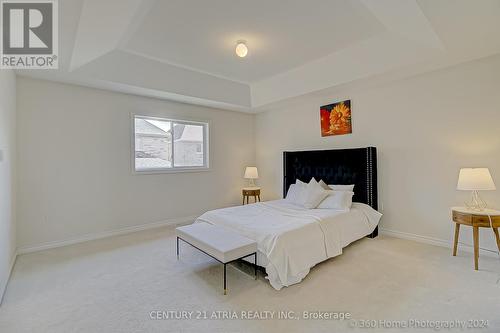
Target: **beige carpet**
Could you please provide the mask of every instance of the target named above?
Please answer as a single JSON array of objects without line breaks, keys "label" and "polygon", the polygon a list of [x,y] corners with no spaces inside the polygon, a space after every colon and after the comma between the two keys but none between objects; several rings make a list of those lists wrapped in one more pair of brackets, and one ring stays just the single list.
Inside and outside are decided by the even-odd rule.
[{"label": "beige carpet", "polygon": [[[458,257],[452,257],[448,249],[387,237],[361,240],[346,248],[343,255],[316,266],[302,283],[279,291],[272,289],[262,275],[256,280],[234,267],[228,267],[229,295],[222,296],[222,265],[184,244],[181,249],[181,260],[177,261],[175,255],[175,238],[172,228],[164,228],[19,256],[0,311],[0,332],[196,332],[322,332],[345,331],[376,332],[437,331],[417,328],[387,329],[388,325],[417,325],[412,320],[429,321],[430,325],[453,323],[457,320],[466,321],[466,325],[481,325],[481,320],[487,321],[488,328],[473,330],[477,332],[500,332],[500,285],[496,284],[500,268],[500,262],[494,258],[480,257],[480,271],[474,271],[471,253],[460,253]],[[240,317],[243,311],[294,311],[294,319],[264,319],[256,320],[228,319],[177,319],[151,320],[150,313],[157,310],[166,311],[199,311],[206,316],[229,314]],[[354,320],[305,320],[302,311],[349,312]],[[362,320],[375,320],[369,324],[378,327],[373,329],[349,328],[355,324],[359,326],[363,324]],[[460,329],[442,329],[446,332],[460,332]],[[243,312],[250,316],[255,312]]]}]

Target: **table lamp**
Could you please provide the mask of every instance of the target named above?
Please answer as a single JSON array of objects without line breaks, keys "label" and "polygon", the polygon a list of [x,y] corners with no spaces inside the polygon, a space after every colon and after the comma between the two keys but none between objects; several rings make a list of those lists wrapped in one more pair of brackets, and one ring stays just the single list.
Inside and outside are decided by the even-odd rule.
[{"label": "table lamp", "polygon": [[473,210],[481,211],[485,209],[487,205],[485,201],[481,198],[478,191],[491,190],[496,190],[496,188],[488,168],[462,168],[460,171],[457,186],[457,190],[461,190],[472,191],[471,201],[465,203],[466,207]]},{"label": "table lamp", "polygon": [[245,173],[244,176],[245,179],[249,179],[249,186],[251,187],[255,187],[255,183],[254,179],[258,179],[258,172],[257,167],[246,167]]}]

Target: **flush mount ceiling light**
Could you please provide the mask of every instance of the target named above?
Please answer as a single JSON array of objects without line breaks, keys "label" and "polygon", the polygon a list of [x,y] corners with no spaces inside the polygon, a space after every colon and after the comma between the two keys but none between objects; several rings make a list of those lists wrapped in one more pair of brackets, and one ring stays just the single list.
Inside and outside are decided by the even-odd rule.
[{"label": "flush mount ceiling light", "polygon": [[237,41],[235,51],[236,55],[242,58],[246,56],[248,53],[248,48],[245,41],[240,41]]}]

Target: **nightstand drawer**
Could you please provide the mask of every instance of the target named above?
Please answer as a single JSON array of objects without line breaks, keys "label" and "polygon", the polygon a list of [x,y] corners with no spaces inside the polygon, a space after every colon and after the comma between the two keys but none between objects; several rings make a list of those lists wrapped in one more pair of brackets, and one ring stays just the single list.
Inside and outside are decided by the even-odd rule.
[{"label": "nightstand drawer", "polygon": [[[490,220],[488,216],[482,216],[474,215],[473,218],[473,224],[478,226],[485,227],[490,227]],[[492,216],[491,219],[491,221],[493,225],[493,227],[499,227],[500,225],[500,218],[497,216]]]},{"label": "nightstand drawer", "polygon": [[260,195],[260,190],[242,190],[242,194],[246,196],[251,196]]},{"label": "nightstand drawer", "polygon": [[469,224],[469,225],[472,224],[472,215],[468,214],[464,214],[454,211],[453,210],[452,217],[453,221],[458,223]]},{"label": "nightstand drawer", "polygon": [[489,224],[489,218],[486,216],[473,216],[473,222],[476,223],[485,223]]}]

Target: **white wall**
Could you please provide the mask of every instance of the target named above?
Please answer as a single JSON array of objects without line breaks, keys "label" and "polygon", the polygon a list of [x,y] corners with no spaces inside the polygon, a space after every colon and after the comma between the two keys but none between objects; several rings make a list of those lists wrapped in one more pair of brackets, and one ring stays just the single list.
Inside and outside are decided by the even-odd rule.
[{"label": "white wall", "polygon": [[0,303],[7,283],[13,262],[15,258],[16,248],[15,207],[15,175],[16,169],[15,165],[16,159],[16,135],[15,131],[16,125],[16,78],[13,71],[2,69],[0,72]]},{"label": "white wall", "polygon": [[[197,215],[207,210],[239,203],[243,181],[244,166],[255,164],[254,131],[254,116],[245,114],[147,98],[19,77],[18,82],[18,147],[19,157],[18,242],[21,249],[49,242],[66,240],[97,233],[145,224]],[[133,175],[131,168],[131,113],[147,115],[210,121],[210,171],[152,175]]]},{"label": "white wall", "polygon": [[[282,150],[314,149],[377,146],[379,155],[379,206],[383,213],[382,229],[448,241],[452,238],[452,225],[449,218],[449,206],[461,204],[469,194],[455,190],[459,167],[469,166],[488,166],[500,187],[500,137],[497,132],[500,118],[500,55],[395,82],[372,85],[350,85],[334,91],[311,94],[275,105],[271,110],[256,116],[25,78],[18,78],[18,244],[22,248],[143,224],[196,215],[210,209],[239,203],[243,169],[257,161],[265,200],[282,196]],[[211,172],[152,175],[133,175],[131,171],[130,127],[132,111],[146,115],[211,120]],[[350,98],[353,110],[353,134],[326,138],[320,137],[319,106]],[[496,249],[490,230],[482,230],[481,246]],[[483,194],[492,206],[500,208],[500,190]],[[462,240],[470,244],[470,231],[463,227]]]},{"label": "white wall", "polygon": [[[257,165],[261,176],[260,183],[268,197],[279,198],[282,193],[282,151],[373,146],[378,148],[379,192],[379,206],[384,214],[381,226],[385,229],[449,241],[453,228],[448,207],[461,204],[468,194],[455,190],[459,168],[476,166],[489,167],[499,190],[483,194],[492,206],[500,209],[500,56],[497,56],[383,85],[361,88],[354,85],[337,92],[310,94],[276,106],[256,117],[256,137]],[[345,99],[351,99],[352,106],[353,134],[321,138],[320,133],[319,106]],[[480,245],[492,249],[496,249],[491,230],[483,230]],[[462,228],[462,240],[471,244],[470,228]]]}]

